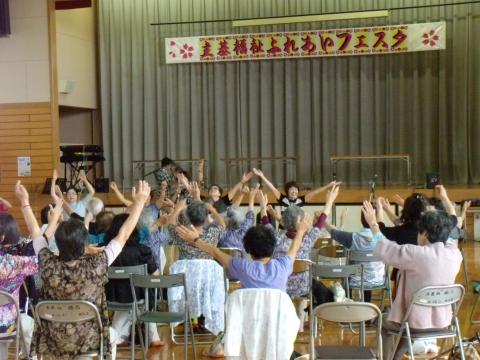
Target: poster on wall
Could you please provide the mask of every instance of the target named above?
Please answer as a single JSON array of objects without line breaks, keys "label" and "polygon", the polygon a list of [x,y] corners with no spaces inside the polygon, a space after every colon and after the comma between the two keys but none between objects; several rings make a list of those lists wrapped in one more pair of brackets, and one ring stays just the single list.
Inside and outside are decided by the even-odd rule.
[{"label": "poster on wall", "polygon": [[17,157],[18,171],[18,176],[21,177],[27,177],[31,176],[31,158],[28,156],[20,156],[22,157]]},{"label": "poster on wall", "polygon": [[441,22],[356,28],[332,29],[290,32],[257,33],[169,38],[165,38],[165,60],[167,64],[255,60],[341,56],[352,56],[401,53],[423,51],[440,50],[446,48],[446,22]]}]

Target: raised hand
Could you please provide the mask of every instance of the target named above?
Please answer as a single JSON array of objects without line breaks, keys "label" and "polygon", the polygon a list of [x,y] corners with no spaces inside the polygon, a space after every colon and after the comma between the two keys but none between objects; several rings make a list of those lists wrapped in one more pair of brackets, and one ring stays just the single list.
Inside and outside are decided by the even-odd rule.
[{"label": "raised hand", "polygon": [[176,231],[177,235],[185,241],[189,243],[194,243],[199,237],[199,233],[192,224],[188,227],[182,225],[176,227]]},{"label": "raised hand", "polygon": [[330,204],[334,204],[333,203],[337,197],[339,192],[339,185],[335,182],[329,190],[327,191],[326,196],[326,203]]},{"label": "raised hand", "polygon": [[369,201],[365,200],[363,203],[362,212],[367,223],[372,227],[377,224],[376,213],[376,212],[372,205]]},{"label": "raised hand", "polygon": [[404,199],[397,194],[396,194],[392,197],[392,201],[398,205],[398,206],[402,206],[403,208],[404,204]]},{"label": "raised hand", "polygon": [[299,233],[303,233],[303,234],[308,231],[308,230],[311,226],[312,219],[310,215],[309,214],[305,214],[303,218],[297,222],[296,228],[297,234]]},{"label": "raised hand", "polygon": [[15,186],[15,193],[17,198],[20,202],[22,206],[30,205],[29,204],[29,194],[25,187],[22,185],[20,180],[18,180]]},{"label": "raised hand", "polygon": [[194,199],[199,201],[201,200],[201,196],[200,187],[199,187],[197,182],[195,181],[194,180],[191,184],[191,188],[190,189],[192,196]]},{"label": "raised hand", "polygon": [[146,181],[140,180],[138,184],[138,191],[134,186],[132,189],[132,196],[134,203],[140,203],[145,204],[149,198],[151,189],[149,184]]},{"label": "raised hand", "polygon": [[260,205],[262,208],[266,208],[268,204],[268,198],[266,194],[262,191],[258,191],[257,194],[258,201]]},{"label": "raised hand", "polygon": [[263,172],[261,170],[254,168],[252,170],[255,175],[261,178],[265,177],[264,176]]},{"label": "raised hand", "polygon": [[115,181],[111,181],[110,186],[110,187],[114,192],[118,192],[118,190],[119,192],[118,187]]},{"label": "raised hand", "polygon": [[253,176],[253,172],[251,170],[250,172],[246,172],[242,175],[241,182],[243,184],[247,183]]},{"label": "raised hand", "polygon": [[88,182],[86,175],[84,170],[80,170],[79,174],[79,178],[83,183]]}]

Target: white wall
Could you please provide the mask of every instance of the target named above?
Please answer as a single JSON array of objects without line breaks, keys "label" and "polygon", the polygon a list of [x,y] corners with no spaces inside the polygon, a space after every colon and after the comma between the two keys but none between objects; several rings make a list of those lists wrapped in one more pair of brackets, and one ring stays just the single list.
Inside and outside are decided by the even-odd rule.
[{"label": "white wall", "polygon": [[71,80],[74,84],[72,93],[67,94],[59,93],[59,105],[71,106],[85,108],[93,109],[97,108],[96,58],[95,19],[94,7],[69,10],[56,10],[56,17],[57,53],[59,86],[63,80]]},{"label": "white wall", "polygon": [[11,35],[7,37],[0,37],[0,103],[12,103],[43,102],[50,101],[49,43],[48,36],[48,7],[47,0],[10,0]]}]

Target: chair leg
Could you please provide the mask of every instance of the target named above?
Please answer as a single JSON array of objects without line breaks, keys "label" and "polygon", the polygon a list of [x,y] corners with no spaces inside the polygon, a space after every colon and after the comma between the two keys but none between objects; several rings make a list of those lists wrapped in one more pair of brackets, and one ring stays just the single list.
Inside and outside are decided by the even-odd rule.
[{"label": "chair leg", "polygon": [[457,336],[459,349],[461,357],[461,360],[465,360],[465,356],[464,352],[462,339],[461,337],[459,324],[458,319],[458,317],[455,317],[455,331]]},{"label": "chair leg", "polygon": [[190,329],[191,337],[193,352],[194,360],[196,360],[196,354],[195,339],[193,331],[193,326],[191,320],[192,319],[189,319],[189,323]]},{"label": "chair leg", "polygon": [[[408,324],[406,324],[405,329],[405,330],[407,337],[408,344],[409,350],[410,355],[411,359],[415,359],[412,342],[410,330]],[[401,339],[401,334],[400,336],[400,341]]]},{"label": "chair leg", "polygon": [[468,274],[466,259],[464,255],[464,251],[463,247],[461,247],[462,261],[464,275],[465,291],[466,292],[468,292],[469,281]]},{"label": "chair leg", "polygon": [[147,360],[146,354],[146,350],[144,342],[143,335],[141,329],[141,325],[138,323],[136,323],[139,335],[141,347],[142,349],[143,359],[146,360]]},{"label": "chair leg", "polygon": [[135,317],[136,316],[132,315],[132,319],[131,334],[131,345],[130,343],[131,351],[131,360],[134,360],[135,356],[135,332],[136,322]]},{"label": "chair leg", "polygon": [[188,342],[188,336],[187,321],[190,322],[189,317],[185,319],[184,326],[184,360],[187,360]]}]

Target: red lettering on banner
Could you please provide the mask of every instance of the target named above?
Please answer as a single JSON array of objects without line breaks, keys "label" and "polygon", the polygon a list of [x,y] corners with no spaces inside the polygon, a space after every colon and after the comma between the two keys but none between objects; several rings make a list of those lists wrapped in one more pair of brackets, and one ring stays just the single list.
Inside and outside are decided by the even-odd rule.
[{"label": "red lettering on banner", "polygon": [[341,45],[338,50],[341,51],[345,51],[348,47],[350,43],[352,38],[352,34],[348,32],[343,32],[345,33],[340,33],[335,35],[340,39],[343,39],[343,41]]},{"label": "red lettering on banner", "polygon": [[203,48],[202,46],[203,51],[201,55],[202,58],[206,58],[213,57],[213,55],[211,51],[211,45],[210,41],[206,40],[204,42]]},{"label": "red lettering on banner", "polygon": [[234,50],[237,56],[242,55],[244,55],[248,53],[248,50],[246,40],[247,39],[243,38],[241,39],[236,39],[235,43]]},{"label": "red lettering on banner", "polygon": [[395,35],[394,34],[393,39],[398,40],[392,45],[392,49],[394,49],[398,47],[407,39],[407,35],[405,33],[404,34],[400,28]]},{"label": "red lettering on banner", "polygon": [[294,39],[291,39],[288,35],[284,44],[284,52],[288,54],[290,54],[298,51],[298,47],[296,47],[296,44]]},{"label": "red lettering on banner", "polygon": [[388,49],[388,43],[384,40],[386,36],[386,33],[382,31],[381,31],[374,34],[378,39],[373,46],[373,48],[377,48],[381,45],[384,49]]},{"label": "red lettering on banner", "polygon": [[328,36],[324,38],[320,33],[320,39],[321,45],[323,52],[328,52],[328,48],[331,47],[333,47],[335,44],[334,40],[330,37]]},{"label": "red lettering on banner", "polygon": [[357,41],[358,41],[356,45],[353,46],[356,48],[368,48],[368,44],[365,43],[366,36],[364,35],[361,35],[357,36]]},{"label": "red lettering on banner", "polygon": [[250,49],[253,54],[264,52],[263,45],[262,41],[258,39],[253,38],[252,41]]},{"label": "red lettering on banner", "polygon": [[308,35],[304,38],[302,38],[303,43],[302,47],[301,47],[303,51],[309,53],[309,54],[315,51],[316,50],[316,46],[315,42],[311,39],[310,35]]},{"label": "red lettering on banner", "polygon": [[281,48],[276,45],[278,41],[277,40],[276,38],[272,36],[270,39],[270,49],[267,50],[267,53],[271,55],[276,56],[277,54],[282,52]]},{"label": "red lettering on banner", "polygon": [[218,55],[222,57],[225,57],[230,55],[230,51],[228,41],[225,39],[220,41],[220,47],[218,51]]}]

